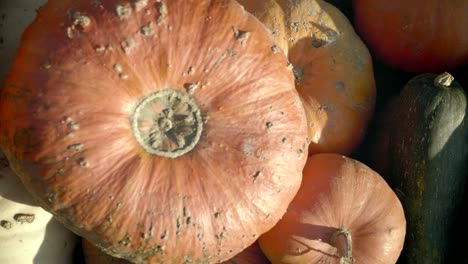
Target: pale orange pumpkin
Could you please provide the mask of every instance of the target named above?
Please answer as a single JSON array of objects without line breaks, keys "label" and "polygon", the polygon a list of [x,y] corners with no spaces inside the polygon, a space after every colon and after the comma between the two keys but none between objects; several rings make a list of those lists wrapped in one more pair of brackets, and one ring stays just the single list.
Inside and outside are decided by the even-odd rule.
[{"label": "pale orange pumpkin", "polygon": [[335,264],[395,264],[402,250],[406,231],[406,221],[402,206],[396,195],[386,182],[378,174],[362,163],[347,157],[336,154],[319,154],[309,157],[304,170],[303,182],[298,193],[288,208],[287,212],[277,225],[258,239],[263,251],[273,264],[308,264],[312,263]]},{"label": "pale orange pumpkin", "polygon": [[296,78],[296,87],[302,99],[307,114],[309,135],[311,142],[309,149],[310,154],[322,152],[349,154],[361,143],[374,110],[376,93],[372,61],[369,51],[356,33],[348,20],[338,9],[322,0],[238,0],[244,7],[253,14],[269,28],[278,46],[287,54]]},{"label": "pale orange pumpkin", "polygon": [[256,240],[258,236],[273,227],[283,214],[299,188],[307,151],[306,117],[285,55],[274,50],[274,42],[263,25],[233,0],[177,0],[165,1],[143,0],[128,1],[124,0],[50,0],[38,13],[37,18],[25,32],[11,71],[0,94],[0,144],[16,173],[20,176],[26,187],[42,205],[75,232],[112,255],[136,262],[161,263],[220,262],[233,257]]}]

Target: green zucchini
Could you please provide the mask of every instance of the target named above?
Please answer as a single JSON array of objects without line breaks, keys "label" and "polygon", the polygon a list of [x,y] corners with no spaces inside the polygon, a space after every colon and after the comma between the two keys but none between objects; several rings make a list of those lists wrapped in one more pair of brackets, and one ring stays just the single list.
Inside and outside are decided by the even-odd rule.
[{"label": "green zucchini", "polygon": [[392,185],[402,202],[407,220],[407,233],[403,258],[407,264],[427,264],[448,263],[447,260],[453,257],[456,239],[460,232],[455,225],[456,219],[461,216],[465,182],[468,166],[468,130],[467,97],[461,86],[456,82],[450,74],[445,73],[440,75],[430,74],[419,75],[410,80],[402,90],[397,100],[392,119],[392,125],[389,130],[390,134],[389,152],[391,170],[390,175]]}]

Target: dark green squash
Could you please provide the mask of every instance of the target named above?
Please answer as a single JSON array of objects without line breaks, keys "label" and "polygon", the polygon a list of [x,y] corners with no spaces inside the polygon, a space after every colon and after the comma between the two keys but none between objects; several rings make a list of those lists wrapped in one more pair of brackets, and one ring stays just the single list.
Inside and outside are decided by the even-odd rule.
[{"label": "dark green squash", "polygon": [[389,130],[389,161],[390,171],[388,180],[398,194],[403,204],[407,220],[407,234],[403,256],[405,263],[431,264],[444,263],[454,254],[455,243],[458,231],[455,225],[456,220],[460,215],[464,191],[465,178],[468,167],[468,136],[467,97],[461,86],[456,82],[450,74],[445,73],[440,75],[428,74],[419,75],[410,80],[401,92],[392,108],[394,114],[388,118],[391,123]]}]

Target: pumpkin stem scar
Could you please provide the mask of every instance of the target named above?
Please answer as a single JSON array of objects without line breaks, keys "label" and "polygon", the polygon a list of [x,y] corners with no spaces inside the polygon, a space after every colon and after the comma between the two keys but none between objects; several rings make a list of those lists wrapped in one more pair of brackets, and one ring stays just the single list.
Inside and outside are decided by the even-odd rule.
[{"label": "pumpkin stem scar", "polygon": [[452,83],[454,81],[454,77],[450,74],[446,72],[444,72],[436,77],[434,81],[435,83],[435,85],[441,85],[445,87],[449,87]]},{"label": "pumpkin stem scar", "polygon": [[331,239],[331,243],[335,246],[336,246],[338,237],[343,235],[346,239],[346,249],[345,253],[340,259],[340,264],[351,264],[353,263],[352,250],[352,238],[351,234],[348,231],[340,229],[335,232],[332,235]]},{"label": "pumpkin stem scar", "polygon": [[163,157],[174,158],[178,157],[192,150],[196,145],[200,139],[203,128],[203,122],[201,112],[194,100],[188,93],[170,88],[168,88],[147,95],[140,99],[137,105],[134,109],[130,117],[133,134],[139,144],[149,153]]}]

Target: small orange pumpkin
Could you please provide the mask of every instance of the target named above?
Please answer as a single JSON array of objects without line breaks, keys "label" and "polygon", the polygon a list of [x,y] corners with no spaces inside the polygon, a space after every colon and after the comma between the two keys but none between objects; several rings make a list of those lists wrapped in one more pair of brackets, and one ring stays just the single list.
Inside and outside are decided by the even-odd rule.
[{"label": "small orange pumpkin", "polygon": [[44,207],[76,233],[102,248],[106,253],[135,262],[161,263],[220,262],[233,257],[255,241],[259,235],[273,227],[283,214],[299,188],[307,149],[306,117],[284,54],[273,51],[274,42],[263,25],[233,0],[177,0],[165,1],[143,0],[49,0],[24,34],[10,74],[0,92],[0,144],[15,171],[28,189]]},{"label": "small orange pumpkin", "polygon": [[348,264],[352,263],[367,264],[395,264],[403,247],[406,229],[406,222],[402,206],[396,195],[386,182],[378,174],[362,163],[358,161],[336,154],[318,154],[309,157],[304,170],[303,182],[298,193],[288,208],[287,212],[277,225],[259,238],[260,246],[267,257],[275,264],[283,263],[296,264],[324,263],[331,264]]},{"label": "small orange pumpkin", "polygon": [[246,9],[253,14],[269,28],[278,46],[287,54],[296,78],[296,87],[302,99],[306,111],[310,140],[309,153],[327,152],[349,154],[362,142],[369,122],[373,114],[376,94],[372,60],[369,52],[347,19],[338,9],[322,0],[238,0]]}]

